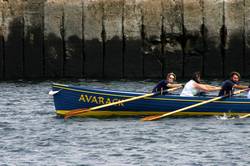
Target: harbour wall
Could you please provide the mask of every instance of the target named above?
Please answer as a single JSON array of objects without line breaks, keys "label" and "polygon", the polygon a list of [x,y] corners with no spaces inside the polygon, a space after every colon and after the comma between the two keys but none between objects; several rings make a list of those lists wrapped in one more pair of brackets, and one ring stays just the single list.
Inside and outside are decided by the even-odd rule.
[{"label": "harbour wall", "polygon": [[246,77],[250,77],[250,0],[121,0],[5,0],[0,0],[0,80],[4,80],[24,78],[30,79],[41,78],[98,78],[113,79],[126,78],[130,79],[139,78],[157,78],[164,77],[167,72],[173,71],[180,77],[188,77],[195,71],[201,71],[204,77],[214,77],[221,78],[227,76],[231,71],[236,70]]}]

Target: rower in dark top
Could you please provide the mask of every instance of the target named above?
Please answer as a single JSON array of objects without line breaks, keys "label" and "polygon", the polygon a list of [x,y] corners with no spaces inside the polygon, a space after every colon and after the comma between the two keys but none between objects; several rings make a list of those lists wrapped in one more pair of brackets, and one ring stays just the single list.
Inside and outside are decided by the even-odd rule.
[{"label": "rower in dark top", "polygon": [[168,73],[166,79],[161,81],[153,88],[152,92],[161,92],[161,94],[162,94],[164,90],[177,87],[184,86],[181,84],[177,84],[173,82],[176,80],[176,75],[172,72],[170,73]]},{"label": "rower in dark top", "polygon": [[231,71],[230,78],[229,80],[225,80],[222,84],[221,89],[219,93],[219,96],[227,95],[229,94],[231,96],[233,92],[234,89],[245,89],[249,87],[250,86],[239,85],[240,77],[240,73],[239,73],[235,71],[233,71],[232,73]]}]

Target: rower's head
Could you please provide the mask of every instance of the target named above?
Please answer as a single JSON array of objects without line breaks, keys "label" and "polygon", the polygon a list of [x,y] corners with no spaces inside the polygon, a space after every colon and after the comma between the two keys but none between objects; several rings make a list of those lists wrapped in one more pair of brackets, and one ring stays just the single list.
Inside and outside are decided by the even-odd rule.
[{"label": "rower's head", "polygon": [[169,83],[171,83],[175,81],[176,79],[176,75],[172,72],[167,74],[167,78],[166,78]]},{"label": "rower's head", "polygon": [[239,75],[241,74],[235,71],[234,71],[230,73],[230,77],[231,81],[235,82],[239,82],[240,81],[240,77],[242,77]]},{"label": "rower's head", "polygon": [[198,83],[202,82],[201,81],[201,73],[199,72],[195,72],[194,74],[193,72],[192,79],[193,80]]}]

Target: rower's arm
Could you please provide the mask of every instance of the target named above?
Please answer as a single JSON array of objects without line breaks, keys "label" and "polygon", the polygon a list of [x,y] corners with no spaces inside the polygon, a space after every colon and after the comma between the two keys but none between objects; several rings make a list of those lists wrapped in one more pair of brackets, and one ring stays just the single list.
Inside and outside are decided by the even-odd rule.
[{"label": "rower's arm", "polygon": [[233,88],[238,89],[246,89],[250,86],[243,85],[239,85],[235,84],[233,87]]},{"label": "rower's arm", "polygon": [[183,85],[181,84],[174,84],[168,83],[167,86],[168,88],[172,88],[181,87],[182,86],[183,88]]},{"label": "rower's arm", "polygon": [[214,86],[205,84],[201,84],[197,83],[196,82],[195,87],[202,91],[208,92],[212,91],[216,91],[221,89],[221,87]]}]

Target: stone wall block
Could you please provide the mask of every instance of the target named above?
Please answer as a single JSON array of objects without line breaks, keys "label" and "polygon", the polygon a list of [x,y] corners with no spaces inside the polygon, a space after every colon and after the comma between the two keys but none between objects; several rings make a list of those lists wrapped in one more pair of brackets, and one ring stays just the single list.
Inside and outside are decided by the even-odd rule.
[{"label": "stone wall block", "polygon": [[64,65],[64,49],[63,44],[64,30],[63,13],[64,15],[63,6],[64,5],[63,1],[51,0],[47,0],[44,6],[44,48],[45,66],[44,64],[45,72],[45,76],[48,77],[63,77]]},{"label": "stone wall block", "polygon": [[243,63],[244,57],[244,43],[243,45],[244,38],[243,40],[244,32],[244,0],[227,0],[225,4],[225,24],[227,29],[227,33],[226,48],[224,59],[224,67],[225,75],[228,75],[231,71],[235,71],[235,70],[241,73],[243,73],[244,65],[244,61]]},{"label": "stone wall block", "polygon": [[24,29],[24,21],[23,17],[24,13],[24,5],[23,1],[19,0],[11,0],[2,2],[3,3],[2,18],[3,19],[2,23],[3,31],[5,42],[5,50],[4,48],[5,56],[5,78],[8,79],[14,79],[23,78],[24,76],[24,69],[23,65],[24,61],[23,49],[23,41],[24,35],[23,37]]},{"label": "stone wall block", "polygon": [[44,40],[43,32],[44,4],[44,0],[39,0],[35,1],[29,0],[25,2],[24,21],[24,77],[29,78],[39,78],[43,76],[43,65],[44,60],[43,53],[43,38]]},{"label": "stone wall block", "polygon": [[85,0],[83,1],[84,7],[83,6],[84,18],[84,76],[88,78],[103,78],[104,74],[103,53],[103,40],[102,36],[103,28],[103,5],[102,1],[98,0]]},{"label": "stone wall block", "polygon": [[164,0],[162,1],[163,11],[163,32],[162,36],[163,50],[163,56],[165,63],[164,73],[165,75],[170,72],[174,72],[177,76],[177,77],[182,76],[183,68],[183,54],[182,43],[183,35],[182,20],[183,22],[182,15],[183,10],[182,1],[180,0]]},{"label": "stone wall block", "polygon": [[143,40],[144,38],[143,51],[144,57],[143,61],[144,65],[143,67],[144,69],[143,73],[145,78],[158,78],[163,76],[164,75],[163,71],[164,61],[162,58],[162,46],[161,42],[162,26],[162,4],[160,0],[143,0],[142,4],[143,20]]},{"label": "stone wall block", "polygon": [[67,77],[82,77],[83,73],[83,39],[82,41],[83,35],[83,1],[81,0],[71,0],[71,3],[66,3],[69,1],[65,1],[64,10],[64,30],[65,34],[64,38],[65,42],[65,50],[64,69],[64,76]]},{"label": "stone wall block", "polygon": [[0,80],[3,80],[4,78],[4,63],[5,65],[4,60],[4,37],[3,36],[1,26],[0,28]]},{"label": "stone wall block", "polygon": [[202,6],[203,1],[201,0],[189,0],[187,1],[183,1],[184,5],[183,7],[184,23],[184,41],[184,62],[183,60],[184,66],[184,74],[183,72],[184,77],[189,77],[191,76],[193,72],[198,71],[203,72],[203,63],[204,49],[202,31],[203,18],[202,20],[203,12],[203,4]]},{"label": "stone wall block", "polygon": [[204,39],[205,49],[204,62],[205,60],[204,69],[204,75],[208,77],[222,77],[223,73],[222,58],[222,54],[223,52],[221,50],[223,47],[221,40],[221,30],[223,27],[223,1],[213,0],[204,0]]},{"label": "stone wall block", "polygon": [[246,0],[245,3],[245,16],[244,14],[245,28],[244,26],[245,32],[244,36],[245,38],[244,42],[245,44],[245,51],[244,49],[245,53],[244,64],[245,68],[244,72],[245,76],[249,77],[250,75],[250,16],[249,18],[250,12],[250,0]]},{"label": "stone wall block", "polygon": [[143,76],[143,63],[142,44],[141,30],[142,24],[142,15],[141,11],[142,11],[141,5],[141,1],[135,0],[125,0],[124,9],[124,36],[125,40],[124,57],[124,77],[127,78],[142,78]]},{"label": "stone wall block", "polygon": [[4,67],[5,69],[4,64],[5,66],[4,57],[5,59],[4,50],[4,21],[3,17],[4,13],[3,10],[4,12],[4,2],[0,1],[0,80],[3,80],[4,78]]},{"label": "stone wall block", "polygon": [[124,4],[123,0],[104,0],[104,18],[103,22],[105,33],[105,42],[104,63],[104,77],[107,78],[122,78],[124,74],[123,72],[124,68],[123,57],[123,43],[122,24],[123,10]]}]

